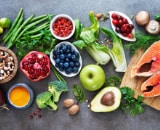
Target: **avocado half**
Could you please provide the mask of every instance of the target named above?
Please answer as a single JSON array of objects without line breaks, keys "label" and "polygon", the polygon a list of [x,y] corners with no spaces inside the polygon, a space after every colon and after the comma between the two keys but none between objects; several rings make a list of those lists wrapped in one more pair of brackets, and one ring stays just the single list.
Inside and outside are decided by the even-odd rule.
[{"label": "avocado half", "polygon": [[[95,96],[91,102],[90,107],[91,111],[96,112],[110,112],[116,110],[120,105],[122,95],[120,89],[116,87],[106,87],[104,88]],[[108,100],[109,103],[104,103],[104,100],[101,100],[105,97],[112,97],[111,100],[112,100],[110,104],[110,100],[109,102]],[[107,96],[104,95],[109,95]]]}]

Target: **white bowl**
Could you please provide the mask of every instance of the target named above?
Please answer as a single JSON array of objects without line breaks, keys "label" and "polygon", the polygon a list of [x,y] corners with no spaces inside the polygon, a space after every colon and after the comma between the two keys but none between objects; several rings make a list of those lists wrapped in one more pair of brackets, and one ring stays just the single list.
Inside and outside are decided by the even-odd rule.
[{"label": "white bowl", "polygon": [[[63,75],[67,77],[72,77],[77,75],[80,71],[82,67],[82,59],[80,54],[76,47],[69,42],[65,41],[59,43],[54,47],[56,48],[52,49],[52,51],[50,53],[50,60],[51,62],[58,71]],[[78,51],[79,57],[79,61],[80,65],[78,69],[78,72],[77,73],[73,73],[73,72],[69,74],[68,74],[64,71],[60,71],[58,67],[56,67],[56,65],[55,61],[53,57],[54,56],[53,51],[57,49],[61,44],[71,45],[72,49],[74,49],[77,53]]]},{"label": "white bowl", "polygon": [[[75,24],[73,20],[69,15],[63,14],[58,14],[60,15],[56,15],[55,18],[54,16],[50,23],[50,30],[53,36],[58,39],[60,40],[64,40],[68,39],[72,37],[75,31]],[[54,31],[53,27],[52,27],[55,22],[58,18],[62,18],[60,17],[65,18],[71,21],[71,22],[73,26],[73,28],[71,32],[68,36],[63,37],[57,36],[54,32]]]},{"label": "white bowl", "polygon": [[115,29],[115,27],[112,23],[112,17],[111,17],[113,13],[117,14],[127,19],[129,24],[132,24],[133,26],[133,23],[129,17],[123,13],[116,11],[110,11],[109,14],[110,19],[112,28],[113,30],[116,34],[118,36],[124,40],[129,41],[136,41],[135,34],[135,29],[132,30],[132,33],[134,37],[132,39],[127,37],[124,37],[121,33],[117,33]]}]

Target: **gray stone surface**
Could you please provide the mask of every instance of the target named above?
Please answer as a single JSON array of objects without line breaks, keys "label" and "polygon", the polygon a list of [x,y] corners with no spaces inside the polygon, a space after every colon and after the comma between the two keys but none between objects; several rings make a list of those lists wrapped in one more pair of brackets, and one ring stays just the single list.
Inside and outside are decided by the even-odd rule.
[{"label": "gray stone surface", "polygon": [[[62,108],[62,101],[66,98],[73,98],[73,95],[71,91],[72,84],[80,84],[78,76],[72,78],[65,78],[68,82],[69,88],[69,92],[62,95],[59,104],[58,102],[59,110],[55,112],[54,111],[44,110],[41,111],[42,119],[35,118],[31,120],[28,116],[33,113],[37,109],[35,102],[33,103],[31,107],[25,110],[18,110],[10,108],[10,111],[0,111],[0,130],[159,130],[160,128],[159,122],[160,118],[159,115],[159,111],[153,109],[147,106],[145,107],[145,111],[144,113],[133,118],[129,115],[122,113],[120,109],[110,113],[95,113],[91,112],[87,106],[87,103],[80,104],[80,112],[75,116],[69,116],[66,109]],[[85,26],[90,25],[88,18],[88,12],[93,9],[95,13],[103,12],[107,12],[112,10],[116,10],[124,13],[129,16],[134,15],[141,10],[145,10],[149,11],[151,15],[152,20],[156,14],[160,12],[160,1],[156,0],[152,0],[148,1],[144,0],[114,0],[76,0],[1,0],[0,17],[10,17],[13,21],[21,7],[24,9],[25,17],[26,18],[32,14],[38,15],[50,13],[58,14],[63,13],[70,15],[74,19],[78,17]],[[47,90],[48,82],[56,79],[53,73],[46,79],[37,83],[31,82],[27,79],[24,76],[19,70],[15,78],[11,82],[1,85],[6,92],[12,84],[22,82],[27,84],[31,86],[35,94]],[[110,63],[102,67],[106,70],[105,71],[107,76],[115,74],[120,75],[124,74],[115,72],[112,63]],[[83,65],[95,63],[91,57],[84,51],[80,51],[83,59]],[[97,92],[87,92],[87,97],[90,101],[94,97]],[[99,23],[103,26],[111,28],[109,21]],[[135,25],[136,30],[144,30],[144,28]],[[127,61],[129,62],[130,58],[127,51],[126,52]]]}]

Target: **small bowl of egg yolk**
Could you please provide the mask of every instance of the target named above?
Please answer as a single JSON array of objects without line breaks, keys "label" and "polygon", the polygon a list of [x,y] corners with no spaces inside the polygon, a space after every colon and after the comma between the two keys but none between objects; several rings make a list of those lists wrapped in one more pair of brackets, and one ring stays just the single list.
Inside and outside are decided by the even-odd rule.
[{"label": "small bowl of egg yolk", "polygon": [[18,83],[10,87],[7,93],[7,98],[10,106],[14,108],[21,109],[25,109],[27,108],[32,104],[34,95],[32,89],[26,84],[22,83]]}]

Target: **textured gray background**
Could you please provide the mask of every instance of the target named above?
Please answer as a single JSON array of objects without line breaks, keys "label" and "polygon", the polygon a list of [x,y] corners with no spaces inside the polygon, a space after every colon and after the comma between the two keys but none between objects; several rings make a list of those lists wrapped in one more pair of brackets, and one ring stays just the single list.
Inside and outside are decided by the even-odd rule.
[{"label": "textured gray background", "polygon": [[[121,112],[121,110],[117,110],[113,112],[109,113],[94,113],[89,110],[86,103],[82,103],[80,106],[80,112],[75,116],[69,116],[66,109],[62,108],[62,103],[63,99],[68,98],[74,98],[72,93],[69,89],[69,92],[62,95],[59,104],[59,110],[55,112],[47,110],[41,111],[42,117],[41,119],[34,118],[33,120],[29,120],[29,115],[33,113],[37,109],[35,101],[29,109],[23,110],[10,109],[10,111],[0,111],[0,130],[64,130],[159,130],[160,128],[159,119],[160,121],[159,111],[153,109],[147,106],[145,108],[145,112],[142,114],[135,117],[134,118]],[[124,13],[129,16],[134,15],[141,10],[145,10],[149,11],[152,20],[156,14],[160,12],[160,1],[156,0],[153,1],[149,0],[124,0],[98,0],[100,1],[94,0],[1,0],[0,17],[9,17],[13,21],[21,7],[24,9],[25,17],[26,18],[32,14],[38,15],[50,13],[58,14],[63,13],[70,15],[73,19],[78,18],[86,25],[90,25],[88,18],[88,12],[93,9],[95,13],[103,12],[107,12],[112,10],[116,10]],[[26,83],[31,86],[35,94],[47,90],[48,82],[56,79],[53,73],[46,79],[37,83],[30,82],[29,80],[24,77],[19,70],[16,76],[11,82],[1,85],[6,92],[12,84],[21,82]],[[115,74],[120,75],[124,74],[115,72],[112,63],[110,63],[102,67],[106,70],[105,71],[107,76]],[[83,65],[95,63],[89,55],[84,51],[80,51],[83,59]],[[77,75],[76,77],[72,78],[65,78],[68,82],[70,89],[74,83],[79,84],[79,79]],[[87,98],[90,100],[95,96],[96,92],[87,92]],[[103,26],[111,28],[109,21],[99,23]],[[144,28],[135,26],[136,30],[142,30]],[[126,50],[127,61],[129,62],[130,58]]]}]

